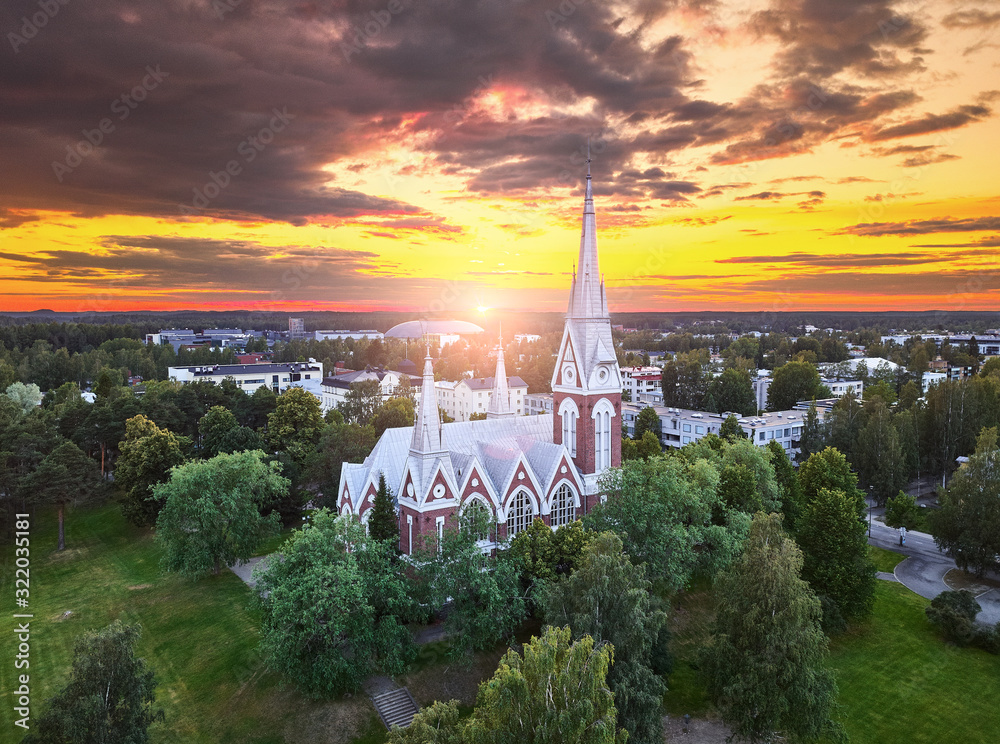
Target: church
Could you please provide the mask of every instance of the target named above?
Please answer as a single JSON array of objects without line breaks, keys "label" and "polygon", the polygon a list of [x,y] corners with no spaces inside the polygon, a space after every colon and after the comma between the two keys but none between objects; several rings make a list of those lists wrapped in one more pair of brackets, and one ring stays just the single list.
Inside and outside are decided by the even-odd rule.
[{"label": "church", "polygon": [[[614,348],[605,288],[600,271],[589,159],[578,263],[573,275],[567,315],[552,380],[553,413],[533,416],[516,415],[511,406],[502,346],[498,348],[492,395],[486,420],[441,424],[431,356],[425,357],[418,413],[414,426],[386,430],[363,464],[344,463],[338,488],[338,513],[357,515],[365,523],[372,509],[381,473],[397,498],[401,552],[409,555],[426,539],[441,536],[468,509],[482,509],[496,523],[496,541],[513,536],[539,518],[554,528],[569,523],[588,512],[600,499],[597,479],[605,470],[621,465],[622,380]],[[479,543],[485,551],[496,546],[490,538]]]}]

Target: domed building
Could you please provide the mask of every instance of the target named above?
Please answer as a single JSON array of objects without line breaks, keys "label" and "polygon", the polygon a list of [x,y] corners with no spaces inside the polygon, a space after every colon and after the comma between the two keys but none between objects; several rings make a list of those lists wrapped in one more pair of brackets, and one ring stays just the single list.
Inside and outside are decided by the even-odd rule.
[{"label": "domed building", "polygon": [[[486,420],[441,424],[430,355],[425,358],[416,425],[386,430],[363,464],[343,463],[337,498],[338,511],[368,521],[382,473],[396,497],[401,551],[409,555],[426,539],[441,535],[468,509],[481,509],[495,521],[497,542],[526,529],[537,516],[552,527],[566,524],[588,512],[599,500],[598,477],[609,468],[621,465],[621,375],[614,350],[605,287],[600,271],[589,160],[578,263],[573,277],[563,335],[552,380],[553,414],[517,416],[511,406],[502,347],[498,348],[492,395]],[[494,540],[482,540],[483,550],[495,547]]]}]

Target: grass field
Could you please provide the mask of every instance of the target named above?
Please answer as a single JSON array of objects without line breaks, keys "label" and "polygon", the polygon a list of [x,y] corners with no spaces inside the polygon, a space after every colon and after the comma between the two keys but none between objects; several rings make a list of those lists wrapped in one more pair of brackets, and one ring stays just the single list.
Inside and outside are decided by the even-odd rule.
[{"label": "grass field", "polygon": [[869,556],[876,566],[877,570],[882,572],[893,573],[895,566],[907,557],[903,555],[880,547],[869,545]]}]

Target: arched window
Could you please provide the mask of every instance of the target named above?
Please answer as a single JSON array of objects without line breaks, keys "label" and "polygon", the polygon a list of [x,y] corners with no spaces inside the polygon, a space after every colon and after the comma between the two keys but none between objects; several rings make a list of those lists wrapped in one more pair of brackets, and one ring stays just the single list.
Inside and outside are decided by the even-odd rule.
[{"label": "arched window", "polygon": [[522,489],[515,494],[508,511],[507,524],[507,533],[508,537],[512,537],[521,531],[526,529],[530,526],[534,515],[531,500],[528,492]]},{"label": "arched window", "polygon": [[601,472],[611,466],[611,447],[612,439],[611,422],[612,412],[610,403],[605,399],[601,399],[595,406],[593,415],[595,430],[595,472]]},{"label": "arched window", "polygon": [[577,451],[577,422],[579,414],[575,404],[572,399],[566,398],[560,406],[559,412],[562,422],[562,443],[569,451],[571,457],[576,457]]},{"label": "arched window", "polygon": [[574,494],[569,485],[564,483],[558,489],[553,497],[550,514],[550,520],[551,526],[556,527],[568,524],[574,521],[576,517],[576,510]]},{"label": "arched window", "polygon": [[460,528],[472,530],[477,541],[492,540],[492,534],[495,523],[492,510],[478,499],[470,498],[463,507],[460,522]]}]

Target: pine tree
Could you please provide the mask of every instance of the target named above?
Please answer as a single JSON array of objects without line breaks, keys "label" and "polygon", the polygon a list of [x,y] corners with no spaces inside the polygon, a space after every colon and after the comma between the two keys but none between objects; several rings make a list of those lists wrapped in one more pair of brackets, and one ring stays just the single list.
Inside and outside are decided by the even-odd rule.
[{"label": "pine tree", "polygon": [[399,538],[399,530],[398,519],[394,504],[391,490],[387,484],[384,473],[380,472],[379,477],[379,485],[368,522],[368,530],[372,539],[381,541],[390,540],[394,546],[398,546]]},{"label": "pine tree", "polygon": [[782,531],[780,515],[758,513],[754,518],[743,556],[718,580],[719,609],[715,623],[714,643],[707,648],[704,660],[711,694],[735,736],[754,743],[772,741],[779,731],[796,738],[816,738],[825,734],[843,738],[831,717],[837,692],[833,676],[825,666],[829,643],[820,628],[820,602],[799,575],[802,565],[802,553]]}]

